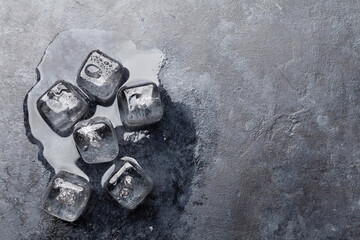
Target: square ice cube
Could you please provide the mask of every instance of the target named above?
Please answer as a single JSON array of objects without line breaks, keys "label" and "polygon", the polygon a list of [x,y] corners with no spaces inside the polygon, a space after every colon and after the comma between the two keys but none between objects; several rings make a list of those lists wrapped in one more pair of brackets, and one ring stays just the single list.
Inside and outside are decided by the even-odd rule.
[{"label": "square ice cube", "polygon": [[85,96],[80,93],[74,86],[67,82],[61,80],[58,81],[52,86],[38,99],[37,103],[37,107],[40,114],[48,125],[60,136],[65,137],[71,134],[74,126],[78,120],[84,117],[88,110],[89,105]]},{"label": "square ice cube", "polygon": [[120,89],[118,96],[118,103],[121,116],[123,123],[128,127],[139,127],[157,122],[162,118],[163,114],[163,110],[159,91],[157,85],[153,83],[146,83],[141,85],[131,86]]},{"label": "square ice cube", "polygon": [[[121,205],[129,209],[133,209],[137,207],[145,198],[151,191],[153,187],[152,181],[150,178],[135,161],[127,161],[121,160],[108,169],[107,174],[104,185],[112,197],[118,201]],[[108,174],[109,169],[112,173]]]},{"label": "square ice cube", "polygon": [[61,171],[55,175],[50,182],[43,197],[41,205],[42,209],[52,215],[66,221],[73,222],[80,216],[86,205],[90,196],[91,189],[88,181],[82,177],[63,171]]},{"label": "square ice cube", "polygon": [[122,77],[123,71],[123,67],[121,63],[110,57],[98,50],[95,50],[90,53],[81,68],[77,78],[77,83],[80,88],[94,101],[101,105],[109,105],[114,101],[118,88],[127,80]]},{"label": "square ice cube", "polygon": [[108,118],[99,116],[86,120],[82,121],[76,124],[74,128],[74,132],[73,136],[78,150],[81,156],[84,161],[90,164],[95,163],[99,163],[111,161],[116,157],[119,151],[119,148],[116,134],[111,122]]}]

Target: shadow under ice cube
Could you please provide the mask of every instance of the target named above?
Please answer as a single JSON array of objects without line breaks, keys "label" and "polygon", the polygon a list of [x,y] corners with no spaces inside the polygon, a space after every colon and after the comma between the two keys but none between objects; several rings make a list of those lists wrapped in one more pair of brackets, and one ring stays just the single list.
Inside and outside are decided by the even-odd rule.
[{"label": "shadow under ice cube", "polygon": [[123,123],[128,127],[139,127],[157,122],[162,118],[163,114],[163,109],[158,88],[156,84],[152,83],[145,83],[145,84],[133,86],[127,86],[120,89],[118,96],[118,103],[121,116]]},{"label": "shadow under ice cube", "polygon": [[71,134],[74,126],[78,120],[84,117],[84,116],[88,111],[89,105],[84,95],[81,94],[74,86],[67,82],[62,80],[58,81],[39,98],[37,102],[37,107],[40,114],[48,125],[58,134],[63,137],[65,137]]},{"label": "shadow under ice cube", "polygon": [[88,181],[81,177],[67,172],[61,171],[54,176],[50,182],[43,197],[41,205],[42,209],[54,216],[69,222],[73,222],[80,216],[84,209],[87,203],[90,196],[91,189]]},{"label": "shadow under ice cube", "polygon": [[90,53],[81,68],[77,78],[77,83],[80,88],[90,97],[92,101],[96,101],[99,105],[110,105],[114,101],[118,88],[127,80],[123,76],[123,67],[121,63],[110,57],[98,50],[95,50]]},{"label": "shadow under ice cube", "polygon": [[115,131],[109,119],[105,117],[94,117],[90,119],[82,121],[76,124],[74,128],[74,132],[73,136],[78,150],[83,160],[88,163],[99,163],[112,161],[118,155],[119,149],[117,138]]},{"label": "shadow under ice cube", "polygon": [[133,209],[137,207],[145,198],[151,191],[153,187],[153,183],[149,176],[145,173],[139,165],[132,161],[126,161],[122,160],[111,166],[108,171],[114,168],[113,170],[105,182],[105,186],[108,191],[114,199],[115,199],[123,206],[129,209]]}]

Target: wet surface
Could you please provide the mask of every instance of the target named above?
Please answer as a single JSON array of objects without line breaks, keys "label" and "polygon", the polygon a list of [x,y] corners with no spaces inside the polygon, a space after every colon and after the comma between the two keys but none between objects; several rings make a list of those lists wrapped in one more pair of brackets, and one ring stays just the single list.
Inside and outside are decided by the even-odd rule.
[{"label": "wet surface", "polygon": [[194,157],[197,140],[191,111],[186,105],[172,101],[164,89],[160,87],[165,114],[163,119],[155,126],[150,129],[147,137],[136,142],[130,141],[125,142],[120,147],[119,156],[130,156],[135,158],[154,182],[154,189],[139,207],[131,211],[124,208],[112,198],[105,188],[101,187],[101,179],[103,175],[113,162],[89,165],[80,160],[76,163],[90,179],[92,190],[87,209],[75,223],[67,223],[55,218],[52,221],[54,227],[45,230],[41,233],[31,235],[30,238],[80,238],[84,237],[111,238],[125,237],[131,239],[188,237],[188,230],[178,235],[175,230],[181,225],[181,216],[191,194],[190,186],[196,169]]},{"label": "wet surface", "polygon": [[[25,119],[25,126],[29,127],[27,134],[31,138],[41,142],[42,154],[56,172],[63,170],[89,179],[75,164],[79,156],[77,152],[72,134],[73,126],[80,120],[95,116],[105,116],[110,119],[114,127],[122,126],[118,105],[115,96],[121,84],[126,81],[128,85],[144,79],[149,83],[158,84],[158,73],[163,61],[164,56],[159,49],[139,50],[134,43],[121,33],[108,31],[72,29],[72,30],[60,32],[47,48],[37,68],[38,82],[27,94],[24,105]],[[92,94],[90,98],[84,94],[80,94],[79,88],[87,91],[94,91],[99,89],[80,80],[87,62],[92,61],[92,57],[100,62],[99,66],[104,72],[104,80],[114,87],[112,89],[107,83],[103,86],[98,98]],[[101,49],[112,54],[115,59],[122,59],[125,69],[115,60],[101,52],[93,49]],[[66,117],[70,117],[70,121],[67,121]],[[115,77],[118,81],[115,84]],[[66,79],[61,81],[58,79]]]},{"label": "wet surface", "polygon": [[[189,188],[194,175],[195,167],[194,155],[196,143],[196,135],[191,111],[181,104],[172,102],[165,89],[160,85],[161,98],[164,106],[165,116],[158,124],[134,131],[139,133],[145,129],[148,133],[145,139],[138,141],[126,141],[126,144],[121,146],[117,159],[123,156],[130,156],[135,158],[154,182],[154,189],[141,205],[137,209],[130,211],[120,206],[101,185],[101,179],[106,170],[114,163],[88,165],[81,160],[74,161],[77,165],[72,166],[70,161],[65,158],[69,155],[57,156],[62,152],[53,152],[49,155],[44,155],[44,143],[49,148],[62,148],[67,139],[53,136],[54,140],[49,140],[46,132],[41,132],[45,126],[34,122],[34,107],[28,108],[34,102],[29,99],[30,94],[35,95],[36,88],[43,89],[42,85],[48,83],[41,79],[47,76],[51,70],[57,70],[49,68],[44,71],[44,65],[53,66],[49,62],[57,51],[65,47],[60,44],[63,40],[54,40],[56,47],[48,46],[51,52],[46,54],[40,63],[39,80],[35,88],[31,89],[25,101],[24,110],[27,115],[25,119],[25,126],[30,140],[39,145],[41,162],[46,165],[55,163],[51,159],[57,159],[54,166],[56,172],[63,170],[59,165],[66,161],[70,162],[65,170],[89,177],[92,189],[92,194],[88,203],[87,211],[72,225],[63,225],[57,220],[59,225],[55,231],[51,230],[47,234],[32,235],[31,238],[69,237],[84,237],[81,232],[85,231],[93,237],[102,237],[104,233],[98,229],[108,232],[108,237],[113,237],[111,232],[115,231],[118,236],[131,236],[135,239],[146,238],[149,226],[153,228],[150,235],[160,238],[172,238],[174,230],[179,224],[181,214],[189,198],[191,192]],[[69,32],[63,32],[61,39],[67,39],[66,36],[73,35],[77,36],[94,34],[94,31],[79,30],[73,30]],[[108,38],[115,40],[118,34],[96,31],[98,39],[104,41]],[[130,75],[128,83],[133,81],[131,77],[137,75],[138,69],[133,67],[129,69]],[[162,59],[155,55],[153,59],[154,72]],[[152,81],[154,75],[149,74],[147,80],[152,88],[156,81]],[[120,129],[128,131],[127,127],[122,125],[115,125],[115,129]],[[66,63],[62,69],[66,72],[71,72],[72,68],[68,69]],[[131,58],[136,58],[138,53],[135,51],[134,55],[123,55]],[[111,119],[120,118],[111,114],[105,116]],[[117,104],[110,104],[109,108],[115,108]],[[40,141],[36,136],[45,136]],[[117,138],[124,139],[121,133]],[[92,42],[87,48],[94,47]],[[68,141],[73,143],[72,147],[76,146],[74,141]],[[74,56],[79,55],[74,49]],[[64,234],[65,228],[69,235]],[[124,59],[124,64],[130,63]],[[56,145],[51,147],[50,142]],[[139,66],[144,73],[143,67]],[[92,230],[96,224],[95,231]],[[56,74],[61,76],[61,72]],[[96,111],[95,115],[100,115]],[[121,130],[115,132],[122,133]],[[33,132],[37,133],[34,137]]]},{"label": "wet surface", "polygon": [[[88,238],[93,234],[104,239],[132,238],[134,233],[143,238],[162,238],[155,226],[164,227],[169,219],[174,238],[187,239],[359,239],[360,211],[359,93],[360,7],[358,1],[330,1],[320,0],[315,2],[276,0],[260,1],[245,0],[239,1],[196,0],[167,2],[161,1],[97,1],[93,0],[59,1],[6,1],[0,8],[0,55],[1,76],[0,101],[0,140],[2,145],[0,155],[0,234],[3,239],[55,238],[63,235]],[[24,134],[23,119],[24,96],[36,82],[35,69],[46,48],[58,32],[73,28],[98,29],[121,32],[128,36],[142,49],[157,48],[168,57],[160,73],[161,84],[173,102],[173,109],[165,110],[165,122],[175,118],[181,127],[171,128],[164,125],[161,130],[137,133],[117,128],[118,135],[123,139],[124,150],[130,155],[134,153],[132,145],[136,143],[148,144],[156,151],[141,152],[136,156],[141,164],[147,163],[146,155],[159,151],[163,161],[169,156],[166,139],[160,133],[176,134],[174,139],[182,141],[187,132],[195,132],[196,144],[190,144],[188,154],[193,154],[190,164],[194,172],[184,179],[183,186],[189,186],[184,199],[170,191],[179,210],[157,207],[158,211],[150,211],[147,206],[160,206],[161,201],[154,203],[151,196],[143,206],[146,210],[127,215],[126,222],[141,222],[141,230],[135,226],[120,229],[113,223],[119,219],[103,219],[104,224],[91,221],[100,218],[97,206],[91,205],[90,213],[85,212],[87,225],[80,222],[79,227],[53,218],[39,209],[39,196],[47,186],[51,173],[38,159],[37,146],[30,143]],[[102,169],[83,169],[90,176],[99,176],[109,167],[105,163]],[[101,188],[96,188],[90,200],[95,204],[103,196]],[[170,147],[184,163],[183,156],[175,141]],[[108,213],[109,209],[104,212],[124,220],[125,212]],[[159,148],[150,141],[151,136],[160,141]],[[182,130],[184,123],[193,122],[192,128]],[[173,177],[182,176],[182,172],[173,168]],[[145,219],[152,219],[152,213],[156,216],[151,225],[145,224]],[[166,218],[174,213],[180,220]],[[109,203],[119,206],[109,195]],[[175,111],[171,118],[168,111]],[[116,222],[121,226],[126,223]]]}]

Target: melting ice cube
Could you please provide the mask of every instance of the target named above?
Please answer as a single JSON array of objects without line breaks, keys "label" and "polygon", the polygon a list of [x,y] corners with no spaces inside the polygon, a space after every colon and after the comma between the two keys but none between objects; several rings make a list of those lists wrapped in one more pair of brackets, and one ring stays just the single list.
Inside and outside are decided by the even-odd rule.
[{"label": "melting ice cube", "polygon": [[80,70],[77,79],[77,83],[80,88],[94,101],[101,105],[110,105],[114,101],[116,93],[118,89],[126,80],[123,76],[123,67],[121,63],[115,60],[98,50],[91,52],[88,56]]},{"label": "melting ice cube", "polygon": [[123,123],[128,127],[139,127],[157,122],[162,118],[163,114],[163,110],[159,91],[157,85],[153,83],[146,83],[141,85],[131,86],[120,89],[118,96],[118,103]]},{"label": "melting ice cube", "polygon": [[43,197],[41,205],[43,210],[54,216],[69,222],[75,221],[81,214],[85,207],[89,198],[91,190],[90,186],[88,181],[81,177],[64,171],[61,171],[55,175],[50,182]]},{"label": "melting ice cube", "polygon": [[86,120],[82,121],[75,125],[74,132],[73,136],[78,150],[83,160],[88,163],[98,163],[112,161],[117,155],[119,151],[118,143],[116,134],[111,122],[108,118],[99,116]]},{"label": "melting ice cube", "polygon": [[140,204],[151,191],[153,187],[153,183],[150,178],[135,161],[121,160],[116,163],[112,166],[109,169],[105,174],[104,185],[113,198],[114,198],[123,206],[130,209],[133,209]]},{"label": "melting ice cube", "polygon": [[84,116],[88,112],[89,105],[84,95],[81,94],[74,86],[67,82],[62,80],[58,81],[39,98],[37,102],[37,107],[40,114],[48,125],[58,134],[64,138],[72,133],[72,129],[76,122]]}]

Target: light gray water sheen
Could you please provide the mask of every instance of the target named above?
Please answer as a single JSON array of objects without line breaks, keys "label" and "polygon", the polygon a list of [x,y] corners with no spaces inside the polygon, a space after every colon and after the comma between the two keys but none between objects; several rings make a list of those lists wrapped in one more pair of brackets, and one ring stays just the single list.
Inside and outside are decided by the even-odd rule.
[{"label": "light gray water sheen", "polygon": [[[165,55],[159,49],[138,50],[135,44],[125,36],[119,33],[99,30],[88,30],[74,29],[60,32],[48,47],[38,67],[40,80],[29,93],[27,100],[29,123],[32,135],[44,145],[43,154],[45,158],[54,169],[56,173],[62,170],[81,176],[89,180],[88,176],[80,169],[75,164],[80,157],[77,151],[72,135],[64,138],[56,134],[45,122],[40,115],[36,107],[36,101],[56,80],[64,80],[76,86],[76,79],[79,69],[89,53],[94,50],[98,49],[111,57],[120,61],[130,72],[130,77],[127,84],[133,83],[140,79],[144,79],[159,84],[158,79],[158,74]],[[95,116],[107,116],[115,127],[122,125],[116,99],[110,107],[97,106]]]}]

